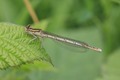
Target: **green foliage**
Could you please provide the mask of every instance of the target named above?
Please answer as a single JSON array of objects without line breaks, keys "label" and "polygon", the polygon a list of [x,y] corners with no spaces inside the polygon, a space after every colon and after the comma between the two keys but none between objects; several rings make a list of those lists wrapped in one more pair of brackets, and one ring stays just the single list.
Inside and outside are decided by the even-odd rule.
[{"label": "green foliage", "polygon": [[51,62],[50,57],[48,56],[43,48],[40,48],[41,43],[40,40],[38,40],[31,42],[29,41],[33,38],[31,37],[25,32],[25,28],[22,26],[20,26],[8,23],[0,23],[0,69],[4,69],[10,67],[15,67],[20,65],[23,64],[34,62],[34,60],[41,60],[49,62]]},{"label": "green foliage", "polygon": [[120,27],[118,26],[120,26],[119,22],[120,18],[120,9],[119,5],[112,3],[110,2],[112,1],[107,0],[109,1],[105,0],[101,0],[103,1],[101,2],[103,7],[105,8],[103,9],[106,17],[105,18],[104,22],[102,24],[102,31],[104,43],[105,45],[104,44],[105,52],[106,57],[105,58],[109,56],[109,55],[113,53],[113,51],[115,51],[120,45],[120,41],[119,43],[120,37],[119,38],[120,33],[119,30],[120,32]]}]

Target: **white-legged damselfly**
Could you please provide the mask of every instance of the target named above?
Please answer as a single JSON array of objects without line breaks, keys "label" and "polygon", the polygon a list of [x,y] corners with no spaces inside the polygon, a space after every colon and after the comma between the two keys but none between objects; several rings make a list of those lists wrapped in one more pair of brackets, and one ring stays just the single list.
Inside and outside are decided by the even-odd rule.
[{"label": "white-legged damselfly", "polygon": [[51,33],[46,32],[40,29],[35,29],[30,27],[30,25],[29,25],[25,27],[26,32],[27,32],[32,35],[35,36],[37,36],[43,38],[48,38],[56,40],[62,42],[70,44],[78,47],[82,47],[88,49],[89,49],[100,52],[102,51],[102,49],[94,47],[91,46],[86,43],[79,41],[71,39],[64,37],[62,37],[58,35]]}]

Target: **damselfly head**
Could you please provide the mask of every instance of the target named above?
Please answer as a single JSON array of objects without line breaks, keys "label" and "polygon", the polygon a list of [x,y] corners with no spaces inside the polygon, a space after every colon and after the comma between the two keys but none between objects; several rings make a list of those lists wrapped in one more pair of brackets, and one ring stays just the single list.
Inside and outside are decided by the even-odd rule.
[{"label": "damselfly head", "polygon": [[30,34],[34,34],[35,35],[41,33],[41,29],[30,28],[32,27],[29,25],[28,24],[25,28],[25,31]]},{"label": "damselfly head", "polygon": [[28,25],[25,27],[25,31],[27,31],[27,32],[31,30],[30,25]]}]

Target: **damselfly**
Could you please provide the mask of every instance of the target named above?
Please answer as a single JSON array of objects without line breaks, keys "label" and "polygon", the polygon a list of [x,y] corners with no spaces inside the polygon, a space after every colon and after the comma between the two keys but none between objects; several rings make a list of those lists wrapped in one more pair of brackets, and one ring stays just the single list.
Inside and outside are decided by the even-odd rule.
[{"label": "damselfly", "polygon": [[89,49],[100,52],[102,51],[102,49],[94,47],[91,46],[86,43],[79,41],[71,39],[64,37],[62,37],[58,35],[51,33],[46,32],[40,29],[35,29],[30,27],[32,26],[29,25],[25,27],[26,32],[27,32],[32,35],[36,37],[37,35],[37,37],[46,38],[54,39],[55,40],[66,43],[76,46],[81,47],[88,49]]}]

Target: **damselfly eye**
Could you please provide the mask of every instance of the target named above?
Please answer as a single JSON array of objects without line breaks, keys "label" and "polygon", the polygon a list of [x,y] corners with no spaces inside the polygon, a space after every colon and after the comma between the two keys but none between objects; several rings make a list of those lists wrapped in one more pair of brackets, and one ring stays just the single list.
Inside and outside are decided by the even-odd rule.
[{"label": "damselfly eye", "polygon": [[26,28],[30,28],[30,24],[26,26],[28,27]]}]

